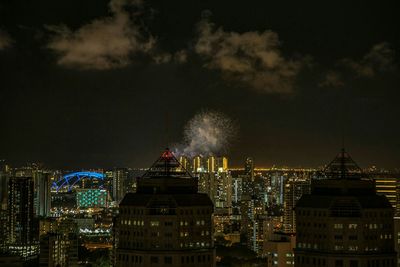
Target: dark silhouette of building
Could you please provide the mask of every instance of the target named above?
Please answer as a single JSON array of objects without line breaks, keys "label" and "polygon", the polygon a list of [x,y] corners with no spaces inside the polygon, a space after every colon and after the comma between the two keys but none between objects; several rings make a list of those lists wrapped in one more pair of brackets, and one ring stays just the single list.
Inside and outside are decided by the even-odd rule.
[{"label": "dark silhouette of building", "polygon": [[295,256],[295,267],[323,266],[332,267],[382,267],[396,266],[396,254],[394,250],[393,231],[393,209],[385,196],[376,194],[374,181],[365,177],[360,169],[347,153],[343,150],[327,167],[324,172],[327,179],[312,180],[311,194],[302,195],[295,208],[296,216],[296,226],[297,230]]},{"label": "dark silhouette of building", "polygon": [[215,251],[213,241],[213,228],[212,223],[213,205],[210,199],[206,194],[198,193],[197,179],[190,176],[180,165],[178,161],[171,152],[167,149],[146,173],[138,181],[136,193],[127,193],[119,205],[119,215],[115,221],[115,256],[116,266],[200,266],[204,267],[215,266]]}]

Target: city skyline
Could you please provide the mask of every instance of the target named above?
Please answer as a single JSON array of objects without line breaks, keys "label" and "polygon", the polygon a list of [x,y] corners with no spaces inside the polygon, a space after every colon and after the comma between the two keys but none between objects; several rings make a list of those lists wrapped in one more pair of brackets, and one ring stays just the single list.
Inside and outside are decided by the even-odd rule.
[{"label": "city skyline", "polygon": [[33,4],[14,2],[0,4],[0,65],[3,129],[0,133],[0,157],[16,165],[32,162],[42,162],[51,169],[70,165],[72,169],[105,167],[144,167],[167,145],[171,146],[183,142],[185,125],[201,111],[214,110],[225,115],[237,125],[237,134],[227,153],[233,166],[239,166],[246,157],[251,156],[259,166],[318,167],[341,148],[344,136],[345,146],[363,167],[375,166],[392,169],[397,167],[400,150],[398,139],[400,127],[397,121],[400,110],[397,103],[399,78],[399,36],[396,27],[399,23],[394,2],[379,3],[366,2],[362,4],[337,1],[298,3],[257,1],[245,7],[238,2],[208,1],[189,3],[174,0],[167,4],[154,1],[98,1],[43,1]]}]

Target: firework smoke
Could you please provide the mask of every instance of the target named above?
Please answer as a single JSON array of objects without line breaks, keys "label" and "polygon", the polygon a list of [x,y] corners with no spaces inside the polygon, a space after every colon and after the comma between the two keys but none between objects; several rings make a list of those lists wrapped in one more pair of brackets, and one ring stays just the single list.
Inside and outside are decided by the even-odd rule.
[{"label": "firework smoke", "polygon": [[236,127],[230,119],[222,113],[214,111],[202,111],[194,116],[186,125],[184,131],[184,144],[180,146],[180,149],[175,149],[177,155],[178,154],[192,157],[198,155],[206,156],[211,155],[218,155],[226,152],[230,145],[236,134]]}]

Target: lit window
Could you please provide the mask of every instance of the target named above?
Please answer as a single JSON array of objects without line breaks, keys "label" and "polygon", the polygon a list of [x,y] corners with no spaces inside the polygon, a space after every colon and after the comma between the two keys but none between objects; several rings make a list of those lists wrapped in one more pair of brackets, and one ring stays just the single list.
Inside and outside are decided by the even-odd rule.
[{"label": "lit window", "polygon": [[343,229],[343,224],[334,224],[334,228],[337,229]]},{"label": "lit window", "polygon": [[357,229],[357,226],[359,225],[355,224],[349,224],[348,227],[350,229]]},{"label": "lit window", "polygon": [[153,227],[158,227],[159,225],[159,221],[150,221],[150,226]]}]

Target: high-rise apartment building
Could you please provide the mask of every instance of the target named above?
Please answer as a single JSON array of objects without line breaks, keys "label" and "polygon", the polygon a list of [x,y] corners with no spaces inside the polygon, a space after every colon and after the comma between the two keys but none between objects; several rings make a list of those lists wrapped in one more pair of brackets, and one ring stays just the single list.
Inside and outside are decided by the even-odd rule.
[{"label": "high-rise apartment building", "polygon": [[153,165],[144,176],[138,179],[137,193],[127,193],[119,206],[119,215],[116,219],[115,226],[115,266],[196,266],[207,267],[215,266],[215,251],[213,241],[213,226],[212,221],[213,205],[210,199],[206,194],[198,193],[197,179],[192,177],[187,172],[183,172],[178,161],[171,152],[167,149]]},{"label": "high-rise apartment building", "polygon": [[128,169],[124,168],[115,168],[113,171],[113,192],[112,190],[113,195],[113,199],[118,203],[121,201],[126,193],[126,183],[128,176]]},{"label": "high-rise apartment building", "polygon": [[38,216],[45,217],[50,216],[51,202],[51,194],[50,189],[51,191],[50,173],[46,172],[42,170],[33,170],[32,173],[34,184],[34,205],[35,215]]},{"label": "high-rise apartment building", "polygon": [[250,181],[253,181],[254,179],[254,162],[253,158],[249,157],[245,159],[245,166],[244,171]]},{"label": "high-rise apartment building", "polygon": [[[228,161],[226,157],[217,157],[211,156],[205,159],[207,168],[203,169],[199,168],[200,172],[193,173],[199,177],[198,184],[199,182],[199,192],[206,193],[210,197],[214,204],[216,209],[216,213],[223,214],[231,214],[232,208],[232,177],[228,168]],[[196,157],[193,161],[196,162]]]},{"label": "high-rise apartment building", "polygon": [[26,260],[31,256],[35,255],[38,251],[37,241],[38,229],[36,229],[34,219],[34,183],[32,177],[13,177],[9,179],[7,224],[8,236],[7,240],[8,246],[8,250],[12,253],[19,255]]},{"label": "high-rise apartment building", "polygon": [[295,263],[296,267],[324,266],[329,267],[359,267],[396,266],[396,254],[394,250],[393,231],[393,209],[385,196],[376,194],[375,185],[373,179],[364,179],[361,170],[344,150],[325,168],[326,179],[313,180],[310,194],[304,194],[296,204],[296,224],[297,232],[296,236]]},{"label": "high-rise apartment building", "polygon": [[307,177],[303,176],[303,177],[294,176],[289,178],[285,181],[284,190],[284,202],[283,207],[284,211],[283,226],[283,231],[286,233],[296,233],[295,222],[295,213],[294,209],[297,202],[303,194],[309,194],[311,187],[311,180]]}]

